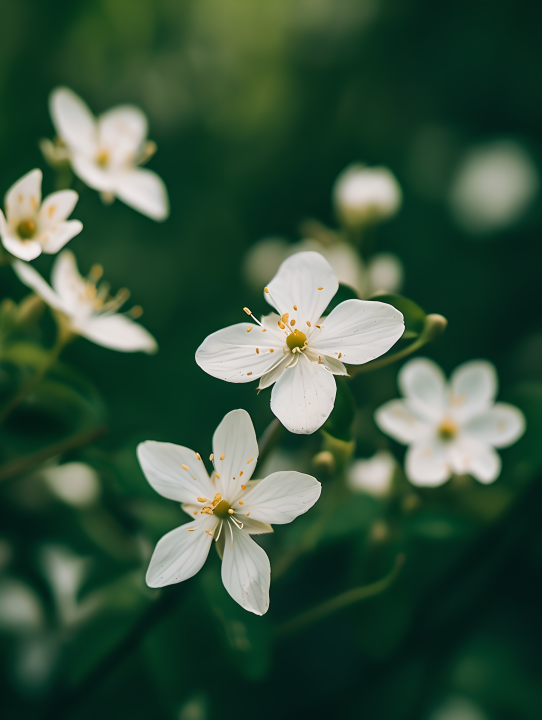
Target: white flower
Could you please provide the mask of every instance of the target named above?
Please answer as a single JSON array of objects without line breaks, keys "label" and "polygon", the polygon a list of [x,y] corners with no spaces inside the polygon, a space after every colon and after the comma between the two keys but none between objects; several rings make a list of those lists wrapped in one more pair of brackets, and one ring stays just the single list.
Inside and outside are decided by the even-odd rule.
[{"label": "white flower", "polygon": [[244,273],[247,281],[253,288],[258,289],[264,284],[272,273],[276,273],[282,262],[287,258],[297,253],[311,251],[320,252],[330,264],[340,283],[354,288],[361,297],[369,297],[376,292],[394,293],[399,292],[403,281],[403,268],[399,259],[391,253],[380,253],[371,257],[365,264],[356,250],[351,244],[340,241],[325,243],[315,239],[307,239],[291,244],[280,238],[264,238],[251,247],[245,257],[244,266]]},{"label": "white flower", "polygon": [[61,465],[45,468],[41,471],[41,475],[51,492],[62,501],[70,505],[82,508],[92,506],[97,500],[100,494],[100,483],[98,473],[88,464],[81,462],[69,462]]},{"label": "white flower", "polygon": [[463,157],[453,180],[449,196],[449,204],[455,219],[462,228],[475,235],[481,235],[497,231],[507,227],[520,219],[538,193],[540,184],[537,169],[532,159],[522,146],[511,140],[501,140],[485,145],[474,147]]},{"label": "white flower", "polygon": [[146,142],[147,130],[147,118],[140,109],[129,105],[116,107],[95,118],[84,101],[68,88],[61,87],[52,91],[50,99],[50,112],[58,135],[68,148],[70,160],[74,171],[87,185],[101,192],[104,199],[117,197],[136,210],[156,220],[165,220],[169,214],[169,204],[166,187],[160,177],[151,170],[139,168],[139,164],[146,161],[154,151],[155,144]]},{"label": "white flower", "polygon": [[[129,292],[125,289],[119,291],[115,297],[109,297],[107,284],[100,286],[96,284],[104,270],[98,265],[93,267],[89,279],[83,278],[78,271],[74,254],[65,249],[55,261],[52,271],[52,288],[33,267],[20,261],[15,261],[12,266],[21,281],[36,292],[49,306],[59,314],[66,326],[67,331],[76,335],[80,335],[102,346],[125,352],[138,351],[152,353],[157,350],[157,344],[152,335],[140,325],[136,323],[126,314],[116,312],[129,297]],[[133,314],[140,314],[141,308],[133,308]]]},{"label": "white flower", "polygon": [[485,361],[472,361],[459,366],[452,375],[448,384],[440,367],[428,359],[418,358],[405,364],[398,375],[398,382],[405,399],[389,401],[377,410],[375,416],[377,425],[385,432],[400,442],[409,445],[405,463],[407,476],[412,483],[419,486],[437,486],[442,484],[453,474],[469,474],[483,483],[491,483],[498,477],[501,467],[500,457],[494,448],[512,445],[525,431],[525,419],[520,410],[511,405],[494,401],[497,391],[497,375],[493,365]]},{"label": "white flower", "polygon": [[383,498],[387,497],[391,489],[393,478],[396,468],[396,462],[391,453],[385,450],[377,451],[374,456],[368,459],[359,459],[354,461],[347,470],[347,483],[350,489],[355,492],[363,492],[377,498]]},{"label": "white flower", "polygon": [[78,194],[72,190],[66,190],[53,193],[41,201],[42,172],[38,168],[25,175],[8,190],[5,197],[5,217],[0,209],[0,234],[3,246],[13,255],[27,262],[37,257],[43,252],[51,254],[57,253],[66,243],[84,228],[80,220],[67,220],[78,200]]},{"label": "white flower", "polygon": [[138,445],[138,459],[149,483],[162,496],[182,503],[183,510],[195,519],[166,534],[156,546],[145,580],[150,587],[161,587],[188,579],[196,574],[205,563],[213,539],[223,544],[222,580],[230,596],[245,609],[262,616],[269,607],[270,563],[264,550],[251,539],[250,535],[273,532],[270,523],[287,524],[311,508],[320,497],[321,485],[314,477],[291,471],[274,473],[260,481],[250,481],[258,458],[258,445],[250,416],[243,410],[234,410],[226,415],[213,436],[213,459],[215,470],[210,478],[199,454],[185,447],[167,443],[148,441]]},{"label": "white flower", "polygon": [[244,383],[260,378],[259,390],[275,384],[271,397],[271,409],[285,427],[293,433],[311,434],[321,427],[333,409],[337,387],[333,375],[348,375],[342,360],[350,364],[362,364],[382,355],[400,338],[404,330],[403,315],[389,304],[352,299],[341,303],[325,319],[321,317],[338,289],[338,281],[328,262],[317,252],[298,253],[285,260],[264,293],[266,300],[278,310],[279,315],[272,313],[259,322],[252,316],[255,323],[241,323],[213,333],[205,340],[196,353],[196,362],[210,375],[229,382]]},{"label": "white flower", "polygon": [[390,218],[398,212],[402,203],[402,191],[394,175],[388,168],[382,167],[369,168],[361,164],[351,164],[336,179],[333,189],[333,197],[337,216],[345,225],[355,227],[382,221]]}]

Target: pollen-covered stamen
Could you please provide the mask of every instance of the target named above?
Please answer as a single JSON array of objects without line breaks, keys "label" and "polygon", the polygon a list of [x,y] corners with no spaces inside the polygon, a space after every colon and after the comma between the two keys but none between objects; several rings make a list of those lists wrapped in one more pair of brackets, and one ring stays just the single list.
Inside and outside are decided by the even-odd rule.
[{"label": "pollen-covered stamen", "polygon": [[298,351],[299,352],[306,348],[307,342],[307,337],[304,333],[297,329],[294,329],[291,333],[286,339],[286,343],[292,352]]},{"label": "pollen-covered stamen", "polygon": [[28,240],[34,237],[36,230],[36,225],[35,221],[31,219],[27,219],[20,222],[17,227],[17,233],[22,240]]},{"label": "pollen-covered stamen", "polygon": [[438,427],[438,431],[439,435],[442,440],[449,440],[453,439],[457,435],[458,427],[454,420],[450,418],[445,418]]}]

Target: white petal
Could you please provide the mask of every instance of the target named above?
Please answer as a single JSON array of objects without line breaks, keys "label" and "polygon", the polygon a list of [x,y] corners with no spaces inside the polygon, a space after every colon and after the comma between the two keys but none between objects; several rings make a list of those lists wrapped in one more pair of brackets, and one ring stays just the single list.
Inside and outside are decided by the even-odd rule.
[{"label": "white petal", "polygon": [[195,575],[202,567],[208,555],[212,540],[212,536],[206,533],[205,530],[213,531],[217,521],[213,516],[205,515],[200,515],[197,519],[171,531],[158,542],[151,559],[146,577],[146,582],[150,587],[157,588],[183,581]]},{"label": "white petal", "polygon": [[496,447],[505,447],[511,445],[523,435],[526,423],[524,415],[517,407],[504,403],[497,403],[494,407],[484,413],[474,417],[463,426],[463,432],[468,436]]},{"label": "white petal", "polygon": [[464,436],[459,438],[451,445],[450,452],[450,456],[454,472],[461,474],[467,473],[483,483],[488,484],[494,481],[500,473],[501,469],[501,460],[497,452],[489,444]]},{"label": "white petal", "polygon": [[295,367],[286,369],[273,387],[271,399],[271,410],[285,427],[291,432],[301,434],[310,434],[314,432],[324,424],[333,409],[336,393],[336,383],[332,374],[321,365],[309,362],[301,353],[300,358]]},{"label": "white petal", "polygon": [[51,229],[40,239],[43,247],[43,252],[51,254],[57,253],[67,242],[81,232],[83,228],[82,223],[78,220],[71,220],[60,223],[53,229]]},{"label": "white petal", "polygon": [[38,215],[41,228],[53,226],[67,219],[73,210],[79,198],[78,193],[72,190],[64,190],[50,194],[45,198],[42,204]]},{"label": "white petal", "polygon": [[463,422],[487,410],[493,405],[493,401],[497,393],[498,384],[496,371],[493,365],[486,361],[472,361],[460,365],[453,373],[450,380],[452,393],[450,402],[454,418],[459,422]]},{"label": "white petal", "polygon": [[[269,293],[264,293],[265,299],[276,308],[280,315],[287,313],[296,321],[298,328],[306,328],[306,321],[316,324],[322,315],[338,289],[338,280],[326,259],[317,252],[302,252],[287,258],[281,265],[277,273],[268,286]],[[297,311],[292,308],[295,304]]]},{"label": "white petal", "polygon": [[248,323],[241,323],[220,330],[207,337],[197,350],[195,358],[198,365],[206,372],[214,377],[231,382],[240,383],[249,382],[262,376],[281,362],[284,356],[283,346],[279,344],[277,337],[270,332],[263,332],[259,326]]},{"label": "white petal", "polygon": [[321,360],[321,364],[325,366],[332,374],[342,376],[348,376],[348,371],[342,362],[342,361],[337,358],[327,355],[323,354],[319,354],[318,351],[314,351],[316,355],[318,353]]},{"label": "white petal", "polygon": [[60,87],[52,91],[49,102],[51,115],[58,135],[68,146],[87,155],[94,155],[97,151],[97,143],[96,120],[83,100],[72,91],[64,87]]},{"label": "white petal", "polygon": [[411,483],[417,486],[435,487],[443,484],[451,475],[451,468],[447,452],[440,444],[427,441],[428,442],[418,443],[413,445],[408,449],[405,460],[405,468],[406,474]]},{"label": "white petal", "polygon": [[76,175],[90,187],[101,192],[110,193],[114,193],[115,183],[113,174],[109,168],[105,168],[98,165],[94,155],[90,156],[79,152],[74,152],[71,159],[72,163],[72,167]]},{"label": "white petal", "polygon": [[151,218],[158,221],[164,221],[169,215],[169,201],[166,186],[160,177],[150,169],[135,168],[130,170],[115,172],[113,180],[114,184],[113,191],[121,200],[134,209]]},{"label": "white petal", "polygon": [[213,443],[214,463],[216,471],[220,476],[218,485],[224,497],[229,501],[238,494],[240,486],[250,480],[256,466],[259,452],[255,431],[249,414],[245,410],[239,409],[231,411],[227,414],[217,428],[213,436]]},{"label": "white petal", "polygon": [[37,293],[49,306],[65,312],[65,306],[60,297],[54,291],[34,268],[26,263],[16,260],[13,264],[13,269],[21,281]]},{"label": "white petal", "polygon": [[87,298],[87,283],[79,273],[76,260],[74,254],[69,250],[64,250],[57,257],[53,265],[51,274],[52,286],[65,305],[73,311],[77,309],[81,304],[81,298]]},{"label": "white petal", "polygon": [[99,146],[110,153],[110,164],[115,165],[133,163],[137,160],[137,156],[147,135],[147,117],[138,107],[126,105],[116,107],[106,112],[99,117],[98,124]]},{"label": "white petal", "polygon": [[35,218],[37,214],[41,201],[41,193],[42,173],[40,169],[35,169],[26,174],[11,187],[6,194],[5,198],[6,218],[11,223],[16,223],[22,220]]},{"label": "white petal", "polygon": [[348,364],[362,364],[380,356],[392,347],[402,335],[404,331],[403,315],[389,304],[379,302],[351,299],[339,304],[323,322],[321,332],[315,343],[318,348],[330,356],[341,351],[343,361]]},{"label": "white petal", "polygon": [[159,350],[155,339],[145,328],[124,315],[117,314],[106,316],[93,316],[89,318],[78,328],[81,335],[102,346],[123,352],[133,352],[140,351],[152,354]]},{"label": "white petal", "polygon": [[211,500],[214,496],[214,489],[205,467],[203,461],[197,458],[196,453],[188,448],[170,443],[150,441],[138,444],[137,451],[138,458],[143,471],[150,485],[162,496],[178,502],[193,504],[197,502],[197,497],[204,497]]},{"label": "white petal", "polygon": [[14,256],[27,262],[31,261],[40,255],[42,251],[42,245],[36,240],[27,240],[23,241],[18,237],[8,232],[2,235],[2,243],[6,250]]},{"label": "white petal", "polygon": [[425,422],[414,414],[411,410],[408,403],[403,400],[397,399],[387,402],[375,411],[375,421],[378,427],[385,433],[404,444],[408,444],[422,440],[433,434],[434,426]]},{"label": "white petal", "polygon": [[289,351],[288,354],[283,357],[282,361],[271,370],[264,375],[262,375],[258,386],[258,390],[262,390],[276,382],[282,374],[290,362],[291,363],[294,359],[297,363],[297,357],[293,356]]},{"label": "white petal", "polygon": [[397,465],[393,456],[387,450],[380,450],[372,458],[366,459],[360,459],[353,462],[350,467],[347,474],[347,483],[350,489],[355,492],[363,492],[377,498],[384,498],[388,496],[392,486],[393,479]]},{"label": "white petal", "polygon": [[404,396],[408,399],[410,408],[421,417],[434,422],[440,422],[447,406],[447,389],[445,376],[439,366],[425,358],[416,358],[406,363],[398,374],[398,384]]},{"label": "white petal", "polygon": [[[321,490],[321,485],[314,477],[294,471],[275,472],[263,480],[253,489],[243,494],[243,510],[248,510],[252,519],[273,524],[282,524],[291,522],[298,516],[308,511],[316,502],[320,496]],[[237,503],[233,509],[237,512],[242,512],[242,510],[237,510]]]},{"label": "white petal", "polygon": [[224,555],[222,565],[222,580],[227,591],[234,600],[245,609],[258,615],[262,615],[268,610],[269,604],[270,569],[269,559],[263,549],[252,540],[249,535],[236,527],[230,521],[221,531],[227,533],[225,539]]},{"label": "white petal", "polygon": [[273,529],[271,525],[267,523],[254,520],[251,516],[247,518],[245,510],[241,507],[237,512],[236,510],[235,518],[239,521],[243,523],[242,531],[251,535],[274,533]]}]

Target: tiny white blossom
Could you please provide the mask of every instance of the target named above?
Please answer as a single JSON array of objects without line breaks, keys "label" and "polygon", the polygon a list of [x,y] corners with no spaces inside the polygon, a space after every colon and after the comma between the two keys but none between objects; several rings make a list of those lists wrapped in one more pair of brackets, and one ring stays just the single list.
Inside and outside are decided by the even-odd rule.
[{"label": "tiny white blossom", "polygon": [[[124,352],[141,351],[152,353],[157,350],[157,343],[150,333],[126,314],[117,313],[129,296],[129,290],[121,289],[114,298],[108,295],[108,285],[96,285],[104,270],[98,264],[92,268],[89,278],[83,278],[79,273],[74,255],[69,250],[64,250],[55,261],[52,271],[52,288],[33,267],[20,261],[14,261],[13,267],[20,280],[35,292],[58,314],[69,333],[83,336],[99,345]],[[132,315],[139,315],[142,308],[133,308]]]},{"label": "tiny white blossom", "polygon": [[183,581],[195,575],[204,564],[214,539],[222,556],[222,580],[230,596],[245,609],[262,616],[269,607],[270,563],[265,551],[249,537],[274,531],[269,523],[287,524],[311,508],[320,497],[321,485],[314,477],[292,471],[276,472],[260,481],[251,481],[258,457],[258,445],[250,416],[243,410],[234,410],[226,415],[213,435],[213,461],[215,469],[210,478],[199,454],[185,447],[163,442],[145,441],[138,446],[138,458],[147,479],[154,489],[164,497],[182,503],[183,510],[194,519],[169,533],[158,542],[151,559],[146,578],[148,586],[156,588]]},{"label": "tiny white blossom", "polygon": [[68,88],[61,87],[52,91],[50,99],[50,111],[57,133],[67,148],[70,162],[76,175],[88,185],[102,193],[102,198],[107,201],[117,197],[131,207],[155,220],[165,220],[169,214],[169,202],[166,188],[160,177],[152,171],[138,167],[152,155],[156,147],[153,143],[147,142],[147,118],[139,108],[127,105],[115,107],[96,118],[81,98]]},{"label": "tiny white blossom", "polygon": [[361,164],[352,164],[339,174],[333,188],[333,198],[337,215],[346,226],[357,227],[382,221],[393,217],[398,211],[402,203],[402,191],[393,173],[387,167],[367,167]]},{"label": "tiny white blossom", "polygon": [[27,261],[34,259],[43,252],[51,254],[57,253],[65,244],[84,228],[80,220],[67,220],[78,200],[78,194],[72,190],[65,190],[53,193],[42,201],[41,187],[42,181],[42,171],[35,169],[25,175],[8,190],[5,197],[5,216],[0,208],[0,235],[4,248],[17,258]]},{"label": "tiny white blossom", "polygon": [[376,410],[375,419],[380,429],[403,444],[409,445],[405,462],[406,475],[415,486],[440,486],[454,474],[469,474],[484,484],[491,483],[499,476],[501,468],[500,457],[494,448],[510,446],[523,434],[525,429],[525,418],[519,409],[509,404],[494,402],[497,391],[497,375],[493,365],[485,361],[471,361],[458,367],[447,382],[441,369],[429,359],[417,358],[405,364],[398,376],[399,386],[405,398],[390,401]]},{"label": "tiny white blossom", "polygon": [[264,297],[279,313],[265,316],[260,323],[251,315],[255,323],[241,323],[215,332],[204,341],[196,353],[196,362],[208,374],[228,382],[243,383],[260,378],[259,390],[274,385],[271,397],[271,409],[285,427],[293,433],[310,434],[322,426],[333,409],[337,386],[333,375],[348,375],[343,363],[362,364],[382,355],[394,345],[404,332],[403,316],[398,310],[384,303],[351,299],[340,304],[325,318],[321,317],[338,289],[337,277],[324,257],[314,252],[303,252],[290,257],[282,263],[277,274],[265,289]]},{"label": "tiny white blossom", "polygon": [[396,462],[391,453],[385,450],[380,450],[372,457],[368,459],[358,459],[353,461],[347,470],[346,477],[348,487],[355,492],[362,492],[377,498],[384,498],[388,496],[392,486],[393,477],[396,469]]}]

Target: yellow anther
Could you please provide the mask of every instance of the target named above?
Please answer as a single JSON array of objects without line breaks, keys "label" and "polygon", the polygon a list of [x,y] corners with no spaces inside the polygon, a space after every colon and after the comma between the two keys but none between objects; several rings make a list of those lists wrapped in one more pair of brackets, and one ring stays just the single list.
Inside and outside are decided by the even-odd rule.
[{"label": "yellow anther", "polygon": [[220,458],[220,460],[224,460],[225,456],[225,454],[223,453],[221,453]]},{"label": "yellow anther", "polygon": [[249,463],[252,462],[254,459],[255,458],[251,458],[248,462],[247,460],[247,464],[251,464]]},{"label": "yellow anther", "polygon": [[254,373],[250,372],[246,374],[248,375],[246,376],[250,376]]},{"label": "yellow anther", "polygon": [[243,309],[247,315],[251,315],[252,314],[250,309],[246,307],[243,308]]},{"label": "yellow anther", "polygon": [[274,349],[270,349],[270,353],[273,353],[274,351]]},{"label": "yellow anther", "polygon": [[198,502],[207,502],[207,498],[201,497],[197,497]]},{"label": "yellow anther", "polygon": [[195,528],[190,528],[192,529],[187,529],[188,532],[192,532],[195,531]]},{"label": "yellow anther", "polygon": [[184,470],[189,470],[189,466],[188,466],[184,464],[182,464],[182,468],[186,469]]},{"label": "yellow anther", "polygon": [[240,471],[240,476],[244,475],[243,474],[243,471]]},{"label": "yellow anther", "polygon": [[218,473],[216,473],[216,477],[219,479],[220,478],[220,474]]},{"label": "yellow anther", "polygon": [[259,354],[259,348],[256,348],[256,353]]},{"label": "yellow anther", "polygon": [[250,515],[250,511],[248,512],[247,513],[247,517],[251,516]]},{"label": "yellow anther", "polygon": [[90,270],[89,277],[91,280],[95,282],[99,280],[103,275],[104,269],[103,271],[103,266],[100,264],[93,264]]},{"label": "yellow anther", "polygon": [[320,329],[321,329],[321,326],[320,325],[316,325],[317,328]]},{"label": "yellow anther", "polygon": [[228,512],[228,514],[232,515],[234,514],[234,510],[230,508],[229,508],[227,512]]},{"label": "yellow anther", "polygon": [[262,332],[265,332],[268,331],[264,328],[262,328]]},{"label": "yellow anther", "polygon": [[282,315],[282,320],[285,324],[288,321],[289,317],[289,313],[286,313]]},{"label": "yellow anther", "polygon": [[249,326],[251,327],[247,328],[247,332],[246,330],[247,333],[251,331],[253,328],[253,326]]},{"label": "yellow anther", "polygon": [[340,353],[339,351],[338,358],[340,359],[342,355],[341,351]]},{"label": "yellow anther", "polygon": [[239,504],[242,505],[244,504],[242,500],[239,500]]},{"label": "yellow anther", "polygon": [[218,504],[222,499],[222,497],[220,493],[216,493],[214,497],[212,502],[213,506]]},{"label": "yellow anther", "polygon": [[196,453],[196,458],[199,460],[201,460],[201,458],[200,454],[196,452],[195,455]]},{"label": "yellow anther", "polygon": [[290,322],[290,325],[293,326],[294,326],[296,321],[294,320],[296,319],[292,319]]},{"label": "yellow anther", "polygon": [[321,364],[321,356],[319,356],[318,359],[318,364]]},{"label": "yellow anther", "polygon": [[323,288],[321,285],[319,288],[318,286],[318,290],[322,290]]},{"label": "yellow anther", "polygon": [[213,535],[213,533],[209,530],[205,530],[205,533],[212,537]]},{"label": "yellow anther", "polygon": [[199,511],[195,511],[193,512],[194,516],[197,516],[198,512]]},{"label": "yellow anther", "polygon": [[201,514],[206,514],[213,515],[213,509],[207,506],[203,508],[202,507]]},{"label": "yellow anther", "polygon": [[306,323],[308,327],[311,327],[311,325],[310,321],[307,320]]},{"label": "yellow anther", "polygon": [[296,310],[298,309],[296,305],[293,305],[293,306],[294,311],[298,311]]},{"label": "yellow anther", "polygon": [[214,459],[214,455],[212,452],[209,457],[209,459],[212,463]]},{"label": "yellow anther", "polygon": [[285,329],[285,324],[281,321],[279,319],[278,324],[279,328],[281,329]]},{"label": "yellow anther", "polygon": [[267,293],[269,293],[269,289],[266,287],[265,286],[264,291]]},{"label": "yellow anther", "polygon": [[133,319],[137,319],[141,317],[143,314],[143,308],[139,305],[135,305],[137,306],[134,306],[130,309],[129,314]]},{"label": "yellow anther", "polygon": [[246,489],[246,485],[241,485],[241,489],[244,490]]}]

